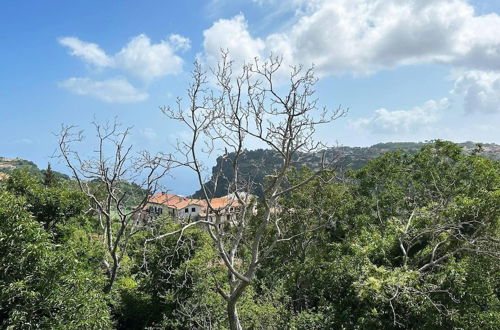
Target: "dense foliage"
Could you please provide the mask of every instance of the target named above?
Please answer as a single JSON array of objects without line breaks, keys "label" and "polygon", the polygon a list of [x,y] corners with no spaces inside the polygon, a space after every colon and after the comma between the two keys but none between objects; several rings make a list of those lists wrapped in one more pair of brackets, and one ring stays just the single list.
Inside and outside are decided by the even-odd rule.
[{"label": "dense foliage", "polygon": [[98,329],[111,328],[111,318],[106,306],[106,298],[100,289],[104,280],[98,264],[101,251],[89,231],[88,219],[83,216],[82,197],[78,192],[60,187],[46,188],[26,172],[16,172],[8,181],[0,192],[0,326],[12,329],[37,328]]},{"label": "dense foliage", "polygon": [[[351,170],[332,180],[332,173],[324,173],[283,198],[279,211],[281,228],[289,239],[278,242],[263,263],[258,278],[245,293],[238,305],[243,328],[264,329],[400,329],[497,329],[500,323],[500,164],[474,153],[465,153],[459,145],[438,141],[413,152],[396,151],[384,153],[359,170]],[[224,301],[216,289],[216,283],[223,283],[227,273],[204,227],[191,227],[182,234],[155,239],[157,233],[171,232],[179,227],[166,218],[148,225],[132,239],[117,282],[110,293],[104,293],[106,277],[103,265],[104,252],[96,218],[88,210],[86,197],[76,190],[71,181],[47,179],[21,170],[12,172],[0,188],[0,328],[109,329],[224,329],[228,327]],[[308,176],[310,170],[304,167],[296,170],[289,180],[292,184]],[[248,256],[244,253],[239,257],[243,262]]]},{"label": "dense foliage", "polygon": [[[415,155],[402,152],[389,153],[371,162],[360,171],[349,173],[347,186],[316,187],[314,182],[291,196],[292,206],[297,202],[319,206],[324,210],[325,199],[333,203],[328,213],[334,216],[328,230],[315,232],[315,237],[298,236],[291,245],[292,251],[284,249],[287,254],[284,259],[275,259],[268,266],[269,281],[274,282],[283,279],[293,302],[294,317],[292,324],[298,328],[411,328],[428,329],[445,328],[496,329],[500,323],[499,249],[500,227],[500,179],[498,163],[478,156],[463,154],[458,146],[450,143],[438,142],[424,148]],[[309,221],[317,221],[317,217],[311,216]]]}]

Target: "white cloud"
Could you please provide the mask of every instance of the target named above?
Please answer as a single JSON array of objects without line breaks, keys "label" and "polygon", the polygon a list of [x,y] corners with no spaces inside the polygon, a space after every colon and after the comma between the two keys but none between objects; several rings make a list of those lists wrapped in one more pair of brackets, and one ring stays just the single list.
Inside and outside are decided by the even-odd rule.
[{"label": "white cloud", "polygon": [[118,53],[113,56],[108,55],[96,44],[82,41],[74,37],[65,37],[59,39],[59,43],[71,49],[71,54],[79,57],[87,63],[100,67],[111,67],[122,70],[130,74],[140,78],[146,82],[168,75],[180,73],[182,71],[183,59],[176,54],[177,51],[184,51],[190,49],[190,40],[182,36],[175,34],[170,35],[168,40],[162,40],[157,43],[152,43],[150,39],[145,34],[141,34],[131,39]]},{"label": "white cloud", "polygon": [[83,41],[75,37],[63,37],[58,40],[60,44],[67,47],[71,49],[70,54],[74,56],[81,57],[83,60],[99,67],[108,67],[113,65],[113,59],[111,58],[96,44]]},{"label": "white cloud", "polygon": [[130,84],[127,80],[120,78],[110,79],[98,81],[87,78],[72,77],[62,82],[58,85],[76,94],[81,95],[87,95],[109,103],[132,103],[146,100],[149,96],[146,92],[140,91]]},{"label": "white cloud", "polygon": [[116,62],[119,67],[136,76],[148,81],[170,74],[177,74],[181,72],[183,62],[182,58],[176,55],[174,47],[167,41],[162,41],[156,44],[152,44],[150,39],[146,35],[142,34],[133,38],[115,57]]},{"label": "white cloud", "polygon": [[489,15],[469,17],[465,22],[464,26],[459,35],[460,55],[455,59],[454,64],[465,67],[474,69],[491,70],[500,70],[500,33],[497,32],[500,30],[500,16],[496,14],[487,14]]},{"label": "white cloud", "polygon": [[289,5],[298,7],[293,24],[284,31],[257,38],[251,35],[244,17],[240,14],[229,20],[219,20],[204,32],[205,39],[204,43],[205,53],[208,58],[216,58],[221,47],[230,49],[236,58],[248,59],[257,56],[267,56],[271,51],[283,53],[286,62],[308,65],[315,64],[320,74],[324,75],[350,73],[365,74],[388,68],[403,65],[425,63],[444,63],[472,68],[483,67],[500,70],[500,16],[496,14],[477,16],[473,7],[465,0],[316,0],[306,6],[302,0],[288,0]]},{"label": "white cloud", "polygon": [[382,108],[374,111],[374,113],[371,117],[361,118],[351,123],[353,127],[359,130],[366,130],[372,133],[394,134],[395,133],[407,133],[415,131],[425,126],[433,123],[439,120],[442,115],[443,110],[447,109],[450,105],[448,98],[444,98],[438,101],[430,100],[421,105],[409,110],[398,110],[392,111]]},{"label": "white cloud", "polygon": [[231,19],[221,19],[217,21],[208,29],[203,32],[204,38],[203,44],[207,62],[212,65],[219,59],[221,49],[224,50],[229,50],[231,58],[238,67],[244,62],[250,62],[257,56],[261,56],[266,44],[261,39],[252,37],[249,33],[247,23],[243,15],[239,14]]},{"label": "white cloud", "polygon": [[189,50],[191,47],[191,43],[190,39],[187,38],[177,34],[171,34],[169,37],[169,41],[172,46],[173,50],[185,51]]},{"label": "white cloud", "polygon": [[459,75],[455,83],[455,87],[452,92],[456,94],[462,94],[464,97],[464,107],[466,112],[471,113],[500,113],[500,73],[491,71],[490,72],[473,70],[464,72]]}]

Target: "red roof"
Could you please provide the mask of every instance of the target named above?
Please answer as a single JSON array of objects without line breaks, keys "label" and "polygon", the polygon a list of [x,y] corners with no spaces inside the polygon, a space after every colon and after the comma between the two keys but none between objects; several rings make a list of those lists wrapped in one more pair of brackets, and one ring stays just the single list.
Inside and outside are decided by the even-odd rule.
[{"label": "red roof", "polygon": [[[208,207],[206,200],[194,199],[172,194],[158,193],[154,195],[149,199],[149,203],[161,204],[166,206],[170,208],[178,209],[182,209],[190,205],[197,205],[201,206],[205,209],[209,208]],[[214,198],[210,200],[211,207],[219,210],[221,209],[238,206],[238,201],[235,200],[227,196],[224,197]]]},{"label": "red roof", "polygon": [[[238,201],[226,196],[223,197],[210,199],[210,202],[211,206],[215,209],[221,209],[233,206],[237,206],[239,205]],[[207,203],[204,200],[205,204]]]},{"label": "red roof", "polygon": [[174,195],[176,194],[157,193],[150,198],[149,202],[152,203],[161,204],[166,206],[170,208],[179,209],[185,208],[190,205],[198,205],[202,206],[203,205],[200,200],[196,199],[187,198],[182,196]]}]

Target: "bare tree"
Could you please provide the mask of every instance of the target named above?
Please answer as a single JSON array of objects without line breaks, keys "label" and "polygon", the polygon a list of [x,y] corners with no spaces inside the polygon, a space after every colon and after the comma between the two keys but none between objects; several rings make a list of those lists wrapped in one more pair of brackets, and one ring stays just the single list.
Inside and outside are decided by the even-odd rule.
[{"label": "bare tree", "polygon": [[[101,239],[107,254],[103,262],[107,272],[108,282],[103,291],[109,292],[114,284],[131,237],[137,233],[142,227],[140,220],[136,215],[142,210],[159,185],[159,180],[167,173],[168,169],[161,157],[144,152],[136,154],[132,153],[132,146],[126,142],[130,132],[130,128],[123,129],[116,121],[112,123],[100,124],[94,121],[93,125],[95,129],[97,140],[97,146],[92,157],[82,158],[74,145],[85,141],[82,131],[77,131],[75,126],[62,125],[61,130],[58,135],[59,141],[59,155],[71,171],[78,184],[79,189],[89,198],[89,206],[98,220],[102,232]],[[139,196],[131,196],[123,187],[124,182],[135,182],[143,189]],[[134,198],[135,202],[131,205],[129,198]]]},{"label": "bare tree", "polygon": [[[325,149],[325,145],[314,141],[313,137],[318,125],[329,123],[345,114],[346,110],[341,108],[331,111],[318,107],[314,92],[314,86],[317,81],[312,68],[306,69],[300,66],[291,67],[288,83],[276,83],[278,71],[282,66],[282,58],[271,57],[262,63],[257,59],[251,64],[244,65],[238,74],[233,73],[233,64],[227,52],[222,52],[221,60],[216,68],[212,68],[209,74],[196,62],[192,75],[192,82],[188,90],[189,106],[185,109],[181,99],[177,100],[177,107],[165,107],[161,110],[170,118],[183,122],[190,132],[191,140],[178,142],[178,156],[172,161],[190,168],[196,173],[207,207],[207,218],[209,213],[215,215],[215,219],[207,228],[222,261],[227,270],[227,281],[216,288],[227,303],[227,313],[231,329],[242,329],[237,304],[245,289],[255,280],[257,271],[262,261],[269,256],[276,245],[291,240],[282,229],[282,220],[280,216],[280,201],[289,193],[315,178],[329,166],[323,154],[321,164],[311,175],[298,183],[290,184],[287,177],[302,154],[318,152]],[[259,184],[244,176],[239,162],[250,139],[269,148],[278,155],[280,163],[267,177],[261,188],[263,193],[259,201],[261,211],[254,213],[254,199],[248,198],[248,193]],[[231,226],[225,226],[224,210],[213,205],[211,201],[220,179],[224,178],[224,172],[215,173],[211,183],[215,186],[210,189],[204,184],[204,167],[201,159],[215,151],[224,153],[224,159],[231,163],[232,175],[226,191],[238,201],[239,209],[236,219],[231,219]]]}]

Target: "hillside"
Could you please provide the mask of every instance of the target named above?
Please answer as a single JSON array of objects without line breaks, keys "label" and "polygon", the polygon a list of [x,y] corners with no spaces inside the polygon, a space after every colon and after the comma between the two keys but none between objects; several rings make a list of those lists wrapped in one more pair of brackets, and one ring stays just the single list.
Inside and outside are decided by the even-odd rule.
[{"label": "hillside", "polygon": [[[35,163],[31,161],[18,158],[12,158],[0,157],[0,181],[5,180],[9,177],[9,174],[15,170],[25,170],[39,179],[42,180],[46,171],[45,169],[40,170]],[[123,181],[118,184],[118,189],[127,194],[124,202],[127,207],[135,207],[142,199],[145,193],[145,191],[135,183]],[[59,182],[71,183],[69,176],[63,173],[52,170],[55,179]],[[93,182],[98,185],[98,180]]]},{"label": "hillside", "polygon": [[[412,142],[390,142],[388,143],[380,143],[367,147],[350,147],[344,146],[329,148],[326,152],[326,159],[335,159],[334,166],[337,170],[342,171],[349,169],[358,169],[362,167],[370,161],[383,153],[399,150],[403,150],[412,153],[419,151],[427,142],[422,142],[418,143]],[[246,151],[240,159],[240,165],[241,173],[247,180],[251,180],[257,183],[262,183],[265,175],[272,172],[279,164],[279,159],[275,153],[269,150],[258,149]],[[213,191],[213,180],[216,173],[222,172],[225,179],[219,179],[219,183],[215,192],[214,196],[219,197],[227,194],[227,182],[231,181],[233,176],[231,165],[231,160],[235,155],[230,153],[224,161],[222,157],[217,158],[216,164],[212,169],[212,179],[205,184],[209,191]],[[468,153],[475,151],[488,158],[500,160],[500,145],[494,144],[480,144],[468,141],[458,144]],[[300,154],[294,161],[294,166],[298,168],[305,166],[312,168],[317,168],[320,163],[322,154],[318,153]],[[201,189],[192,195],[196,198],[203,198]],[[261,189],[258,186],[254,192],[258,195],[262,193]]]},{"label": "hillside", "polygon": [[[9,174],[13,171],[17,169],[23,169],[40,178],[42,177],[45,171],[38,168],[38,167],[35,163],[31,161],[18,158],[12,158],[0,157],[0,180],[7,178]],[[69,180],[69,176],[65,174],[55,171],[53,171],[54,175],[55,175],[56,179],[65,180]]]},{"label": "hillside", "polygon": [[38,169],[38,168],[35,163],[31,162],[32,161],[25,160],[18,158],[12,158],[0,157],[0,172],[5,173],[7,173],[17,168],[34,168]]}]

